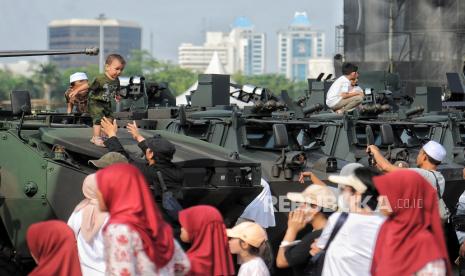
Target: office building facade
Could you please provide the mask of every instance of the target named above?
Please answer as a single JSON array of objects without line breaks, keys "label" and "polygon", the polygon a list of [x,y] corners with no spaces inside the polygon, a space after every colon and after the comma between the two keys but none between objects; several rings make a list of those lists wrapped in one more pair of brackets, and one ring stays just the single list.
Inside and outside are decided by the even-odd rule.
[{"label": "office building facade", "polygon": [[178,62],[181,67],[197,71],[202,72],[206,69],[212,57],[214,52],[218,53],[220,60],[228,74],[240,72],[246,75],[255,75],[264,74],[266,65],[265,61],[266,53],[266,37],[264,33],[259,33],[254,31],[254,27],[249,20],[243,17],[239,17],[233,22],[230,33],[216,32],[206,32],[206,42],[201,46],[188,43],[181,44],[178,49]]},{"label": "office building facade", "polygon": [[303,81],[309,76],[309,59],[316,58],[323,58],[325,55],[325,35],[322,31],[314,30],[311,26],[308,18],[306,12],[296,12],[292,22],[287,30],[278,32],[278,67],[279,73],[284,75],[289,79]]},{"label": "office building facade", "polygon": [[[48,33],[49,49],[83,49],[87,47],[99,47],[100,43],[100,24],[103,24],[104,36],[104,54],[105,56],[111,53],[116,53],[120,54],[128,60],[132,50],[141,50],[142,30],[138,24],[133,22],[113,19],[70,19],[68,20],[55,20],[49,23],[48,28]],[[49,59],[63,69],[75,67],[84,67],[93,64],[98,64],[98,56],[72,55],[66,55],[62,56],[51,56]]]}]

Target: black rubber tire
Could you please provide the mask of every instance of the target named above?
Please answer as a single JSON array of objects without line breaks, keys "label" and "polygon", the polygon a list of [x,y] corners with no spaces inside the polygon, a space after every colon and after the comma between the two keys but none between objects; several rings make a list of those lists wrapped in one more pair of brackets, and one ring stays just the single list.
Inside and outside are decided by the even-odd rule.
[{"label": "black rubber tire", "polygon": [[9,259],[4,256],[0,256],[0,276],[10,276],[10,275],[14,276],[21,275],[27,275],[27,273],[22,270],[21,265],[16,262],[12,259]]}]

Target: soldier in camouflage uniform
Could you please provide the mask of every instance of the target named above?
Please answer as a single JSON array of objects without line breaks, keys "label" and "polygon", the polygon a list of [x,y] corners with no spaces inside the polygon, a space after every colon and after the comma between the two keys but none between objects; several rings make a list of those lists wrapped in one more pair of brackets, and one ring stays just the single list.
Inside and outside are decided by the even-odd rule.
[{"label": "soldier in camouflage uniform", "polygon": [[111,54],[106,58],[105,69],[105,73],[98,75],[92,83],[89,90],[90,90],[88,104],[88,111],[93,120],[93,136],[90,141],[97,146],[104,147],[103,139],[102,139],[100,122],[103,117],[112,117],[112,108],[111,103],[112,99],[119,100],[118,92],[120,88],[119,83],[119,77],[123,70],[125,65],[125,61],[123,57],[117,54]]},{"label": "soldier in camouflage uniform", "polygon": [[87,75],[82,72],[76,72],[70,76],[70,86],[65,93],[65,97],[67,105],[67,113],[72,113],[74,107],[76,107],[76,111],[80,113],[87,113],[88,97],[88,90],[89,88]]}]

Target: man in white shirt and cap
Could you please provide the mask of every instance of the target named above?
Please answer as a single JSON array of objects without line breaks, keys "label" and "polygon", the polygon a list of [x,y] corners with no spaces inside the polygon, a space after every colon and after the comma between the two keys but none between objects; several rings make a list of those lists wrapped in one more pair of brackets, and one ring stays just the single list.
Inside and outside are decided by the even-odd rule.
[{"label": "man in white shirt and cap", "polygon": [[85,72],[77,72],[70,75],[70,85],[65,93],[65,97],[67,105],[67,113],[71,113],[76,106],[76,111],[80,113],[87,113],[87,101],[89,85],[88,84],[88,78]]},{"label": "man in white shirt and cap", "polygon": [[[442,145],[435,141],[430,141],[423,146],[418,155],[416,161],[418,168],[409,168],[407,169],[414,170],[421,175],[437,190],[439,189],[440,196],[442,197],[445,189],[445,180],[442,174],[436,170],[437,168],[446,157],[446,150]],[[404,168],[393,165],[386,159],[375,145],[369,145],[367,148],[367,152],[371,152],[376,162],[378,168],[386,172],[390,172],[399,169],[404,169]]]},{"label": "man in white shirt and cap", "polygon": [[356,82],[358,75],[358,67],[351,63],[345,63],[342,67],[342,76],[340,77],[333,83],[328,91],[326,99],[326,105],[334,111],[338,113],[342,113],[353,109],[362,103],[364,95],[363,91],[357,86],[352,84]]}]

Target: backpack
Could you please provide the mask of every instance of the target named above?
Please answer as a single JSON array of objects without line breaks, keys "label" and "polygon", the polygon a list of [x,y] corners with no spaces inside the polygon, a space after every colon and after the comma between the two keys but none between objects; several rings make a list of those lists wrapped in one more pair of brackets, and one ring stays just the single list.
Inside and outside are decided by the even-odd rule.
[{"label": "backpack", "polygon": [[438,201],[440,217],[443,223],[443,224],[448,222],[450,217],[451,213],[444,201],[442,197],[440,192],[440,188],[438,184],[438,180],[435,173],[432,171],[430,171],[433,175],[435,179],[436,188],[438,196]]},{"label": "backpack", "polygon": [[306,266],[304,274],[306,276],[321,276],[323,271],[325,255],[331,243],[336,236],[339,231],[347,220],[349,214],[346,212],[342,212],[339,217],[332,231],[324,249],[311,258],[310,262]]}]

